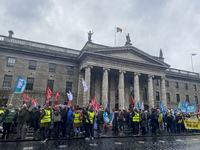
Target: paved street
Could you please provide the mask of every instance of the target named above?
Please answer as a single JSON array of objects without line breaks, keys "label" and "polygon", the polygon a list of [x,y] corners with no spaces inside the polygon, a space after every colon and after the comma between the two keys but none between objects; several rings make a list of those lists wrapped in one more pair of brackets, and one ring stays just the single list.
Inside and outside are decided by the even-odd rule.
[{"label": "paved street", "polygon": [[35,141],[15,142],[0,142],[0,150],[48,150],[67,149],[78,150],[93,149],[97,150],[118,149],[125,149],[130,150],[128,149],[147,150],[155,149],[158,150],[162,149],[173,150],[199,150],[200,144],[200,139],[199,135],[194,135],[192,136],[163,136],[155,137],[157,136],[147,137],[134,137],[112,138],[102,138],[96,139],[93,141],[86,141],[83,139],[61,140],[50,140],[46,142],[48,143],[42,144],[38,142],[40,141]]}]

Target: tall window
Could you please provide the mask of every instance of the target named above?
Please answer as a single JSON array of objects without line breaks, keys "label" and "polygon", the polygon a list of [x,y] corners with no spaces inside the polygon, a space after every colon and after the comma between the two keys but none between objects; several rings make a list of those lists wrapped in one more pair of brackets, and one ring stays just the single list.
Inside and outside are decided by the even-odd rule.
[{"label": "tall window", "polygon": [[189,102],[187,103],[191,103],[189,101],[189,95],[186,95],[186,100]]},{"label": "tall window", "polygon": [[170,93],[166,93],[166,98],[169,103],[170,101]]},{"label": "tall window", "polygon": [[176,94],[177,103],[178,102],[180,102],[180,94]]},{"label": "tall window", "polygon": [[159,96],[159,92],[157,90],[156,93],[156,100],[159,101],[160,100]]},{"label": "tall window", "polygon": [[193,85],[194,91],[197,91],[196,85],[195,84]]},{"label": "tall window", "polygon": [[10,75],[5,75],[4,77],[3,88],[11,88],[12,76]]},{"label": "tall window", "polygon": [[169,81],[167,80],[165,80],[165,86],[168,87],[169,87]]},{"label": "tall window", "polygon": [[73,66],[68,66],[67,69],[67,74],[72,75],[73,74],[74,68]]},{"label": "tall window", "polygon": [[185,90],[188,90],[188,85],[189,84],[185,83],[184,82]]},{"label": "tall window", "polygon": [[36,70],[37,61],[33,60],[30,60],[29,63],[29,69]]},{"label": "tall window", "polygon": [[198,105],[198,98],[199,97],[195,96],[195,100],[197,103]]},{"label": "tall window", "polygon": [[7,66],[10,67],[14,67],[15,63],[15,58],[9,57],[8,56]]},{"label": "tall window", "polygon": [[178,82],[175,82],[175,88],[179,88],[179,86]]},{"label": "tall window", "polygon": [[159,81],[160,80],[156,79],[153,81],[155,82],[155,86],[159,86]]},{"label": "tall window", "polygon": [[56,68],[56,64],[52,63],[49,63],[49,72],[55,72]]},{"label": "tall window", "polygon": [[69,91],[69,90],[72,91],[72,82],[66,82],[66,93],[70,92]]},{"label": "tall window", "polygon": [[147,88],[144,87],[143,90],[143,100],[147,100]]},{"label": "tall window", "polygon": [[33,90],[34,78],[30,78],[28,77],[27,79],[26,90],[28,90],[32,91]]},{"label": "tall window", "polygon": [[50,89],[53,93],[54,80],[48,80],[47,85]]}]

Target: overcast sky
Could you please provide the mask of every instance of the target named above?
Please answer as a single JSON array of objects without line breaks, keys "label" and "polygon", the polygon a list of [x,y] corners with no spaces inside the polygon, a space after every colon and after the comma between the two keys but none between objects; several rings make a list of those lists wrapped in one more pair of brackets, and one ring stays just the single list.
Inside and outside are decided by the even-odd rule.
[{"label": "overcast sky", "polygon": [[123,32],[115,34],[117,35],[116,46],[124,46],[126,39],[125,35],[129,32],[131,41],[134,46],[150,54],[150,55],[159,56],[159,50],[162,48],[165,60],[172,68],[182,69],[183,70],[192,71],[191,58],[191,53],[197,53],[197,55],[192,57],[194,66],[194,71],[200,73],[200,0],[115,0],[1,0],[0,9],[0,35],[8,35],[8,30],[14,30],[14,37],[33,41],[55,45],[80,50],[87,41],[87,32],[91,30],[95,33],[92,37],[93,42],[100,44],[111,46],[114,46],[115,26],[122,28]]}]

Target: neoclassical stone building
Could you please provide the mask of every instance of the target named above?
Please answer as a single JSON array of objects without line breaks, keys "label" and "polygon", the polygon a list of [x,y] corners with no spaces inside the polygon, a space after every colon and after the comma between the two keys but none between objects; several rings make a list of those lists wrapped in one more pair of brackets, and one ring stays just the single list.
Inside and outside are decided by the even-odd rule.
[{"label": "neoclassical stone building", "polygon": [[[35,42],[14,38],[11,35],[7,36],[0,36],[0,106],[9,102],[19,73],[28,82],[24,92],[28,94],[29,97],[33,97],[42,105],[45,99],[45,92],[48,85],[53,92],[53,96],[51,100],[54,101],[56,91],[58,91],[60,95],[59,103],[62,103],[67,100],[66,92],[71,90],[74,97],[73,101],[84,107],[88,105],[89,101],[94,97],[96,98],[97,102],[105,106],[108,101],[111,108],[128,109],[131,103],[131,95],[134,97],[135,105],[139,100],[140,104],[144,103],[146,109],[158,107],[161,100],[165,108],[177,108],[179,100],[180,101],[184,102],[187,98],[190,104],[198,100],[200,96],[200,78],[199,73],[190,72],[171,68],[164,61],[162,50],[160,50],[159,57],[152,56],[133,46],[130,42],[130,36],[124,46],[120,47],[112,47],[93,43],[91,39],[91,34],[89,34],[88,39],[82,50],[78,50],[66,48]],[[14,106],[17,107],[21,105],[23,100],[21,94],[15,94],[13,100]],[[88,88],[87,92],[83,92],[82,79],[84,79]]]}]

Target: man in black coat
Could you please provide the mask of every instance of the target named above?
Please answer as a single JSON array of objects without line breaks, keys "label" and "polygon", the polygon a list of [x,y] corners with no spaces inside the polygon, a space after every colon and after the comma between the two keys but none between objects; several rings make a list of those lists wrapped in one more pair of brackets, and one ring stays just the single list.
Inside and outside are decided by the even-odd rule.
[{"label": "man in black coat", "polygon": [[36,107],[33,109],[33,118],[32,116],[33,122],[33,130],[34,128],[33,133],[33,140],[35,140],[37,136],[36,135],[36,131],[38,130],[39,126],[38,121],[39,123],[40,113],[41,115],[40,110],[40,106]]},{"label": "man in black coat", "polygon": [[61,113],[61,117],[63,122],[62,123],[62,137],[65,137],[66,133],[67,119],[68,114],[68,110],[66,106],[67,105],[63,106]]}]

